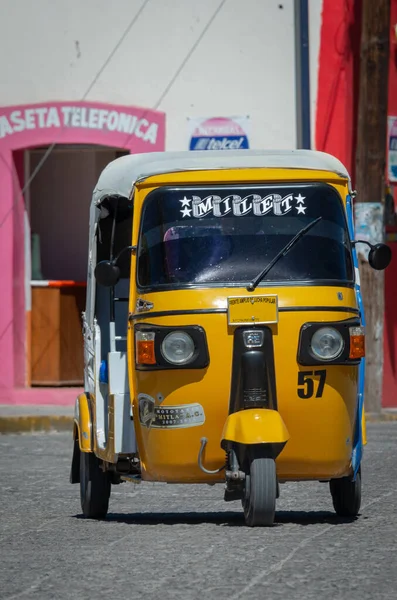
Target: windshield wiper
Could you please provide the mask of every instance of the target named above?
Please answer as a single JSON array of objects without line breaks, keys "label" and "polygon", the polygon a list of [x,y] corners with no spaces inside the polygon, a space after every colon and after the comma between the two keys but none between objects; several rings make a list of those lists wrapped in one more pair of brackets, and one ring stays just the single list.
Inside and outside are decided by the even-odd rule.
[{"label": "windshield wiper", "polygon": [[323,218],[320,216],[301,229],[292,239],[288,244],[287,244],[280,250],[269,264],[260,272],[250,284],[248,284],[246,289],[249,291],[254,291],[257,286],[261,281],[278,261],[289,252],[296,243],[313,227]]}]

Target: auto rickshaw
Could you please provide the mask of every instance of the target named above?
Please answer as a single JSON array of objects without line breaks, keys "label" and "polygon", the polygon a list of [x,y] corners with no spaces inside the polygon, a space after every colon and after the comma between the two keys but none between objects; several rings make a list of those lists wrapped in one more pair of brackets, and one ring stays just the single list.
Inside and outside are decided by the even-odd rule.
[{"label": "auto rickshaw", "polygon": [[[337,159],[325,153],[306,151],[240,151],[158,153],[120,157],[103,170],[94,191],[90,212],[87,296],[83,322],[85,357],[85,391],[75,401],[71,482],[80,484],[82,512],[87,518],[105,518],[112,486],[124,482],[154,481],[181,484],[224,484],[224,501],[241,501],[247,526],[268,526],[273,523],[280,484],[291,481],[328,481],[336,514],[353,517],[359,513],[361,494],[361,458],[365,441],[363,404],[365,340],[364,321],[352,212],[352,191],[348,172]],[[386,244],[369,245],[368,261],[374,269],[385,269],[392,257]]]}]

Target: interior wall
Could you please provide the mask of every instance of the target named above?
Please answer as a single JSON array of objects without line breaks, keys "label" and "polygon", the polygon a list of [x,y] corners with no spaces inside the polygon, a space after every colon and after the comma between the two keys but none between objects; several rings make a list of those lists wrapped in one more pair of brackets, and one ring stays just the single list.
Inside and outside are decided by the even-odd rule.
[{"label": "interior wall", "polygon": [[[40,237],[41,271],[44,280],[62,280],[85,281],[87,272],[89,208],[93,189],[101,171],[110,161],[115,159],[117,150],[108,148],[71,148],[65,147],[54,150],[46,160],[31,185],[30,196],[30,220],[32,233],[37,233]],[[30,151],[30,168],[31,174],[45,154],[45,149]]]}]

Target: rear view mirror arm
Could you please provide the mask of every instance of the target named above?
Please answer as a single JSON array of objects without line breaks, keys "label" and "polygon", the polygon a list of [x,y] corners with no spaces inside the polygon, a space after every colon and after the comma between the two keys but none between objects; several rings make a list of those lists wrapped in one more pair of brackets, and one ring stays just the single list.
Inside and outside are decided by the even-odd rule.
[{"label": "rear view mirror arm", "polygon": [[118,261],[123,254],[128,251],[132,251],[130,252],[136,251],[137,247],[138,246],[127,246],[121,250],[115,258],[111,261],[113,264],[117,264]]},{"label": "rear view mirror arm", "polygon": [[353,247],[360,243],[368,245],[371,249],[374,247],[371,243],[365,240],[352,240],[351,243]]}]

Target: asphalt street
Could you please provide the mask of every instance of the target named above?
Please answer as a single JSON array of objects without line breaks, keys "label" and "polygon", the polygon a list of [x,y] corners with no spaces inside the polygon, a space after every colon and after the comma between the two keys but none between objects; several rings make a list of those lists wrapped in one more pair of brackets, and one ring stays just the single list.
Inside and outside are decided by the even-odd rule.
[{"label": "asphalt street", "polygon": [[103,523],[81,518],[78,487],[68,483],[71,453],[71,436],[65,433],[0,436],[1,523],[0,599],[5,600],[24,598],[41,600],[56,599],[184,599],[252,599],[359,600],[394,599],[397,595],[397,422],[368,424],[368,439],[363,466],[363,500],[361,514],[355,521],[339,519],[334,514],[327,484],[315,483],[288,484],[282,485],[275,526],[268,529],[245,527],[239,502],[224,504],[222,486],[170,486],[162,484],[123,484],[113,488],[109,516]]}]

